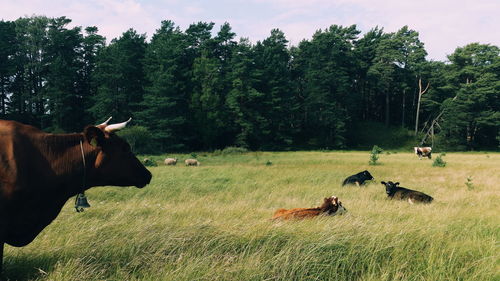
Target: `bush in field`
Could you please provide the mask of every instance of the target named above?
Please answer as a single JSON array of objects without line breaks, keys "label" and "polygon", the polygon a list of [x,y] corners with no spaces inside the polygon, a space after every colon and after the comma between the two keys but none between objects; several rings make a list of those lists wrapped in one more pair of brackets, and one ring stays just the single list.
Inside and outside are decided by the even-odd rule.
[{"label": "bush in field", "polygon": [[473,190],[474,188],[474,186],[472,180],[472,176],[468,176],[467,178],[467,182],[466,180],[465,185],[467,186],[468,190]]},{"label": "bush in field", "polygon": [[152,142],[153,142],[152,135],[146,127],[140,126],[131,126],[124,129],[118,132],[118,135],[126,140],[130,145],[133,152],[138,154],[142,154],[146,153],[151,152]]},{"label": "bush in field", "polygon": [[437,167],[445,167],[447,163],[441,158],[446,155],[445,153],[441,153],[438,157],[437,156],[432,165],[432,166]]},{"label": "bush in field", "polygon": [[378,155],[383,152],[383,149],[379,147],[376,145],[374,145],[371,152],[370,156],[369,165],[380,165],[377,162],[379,158],[379,156]]}]

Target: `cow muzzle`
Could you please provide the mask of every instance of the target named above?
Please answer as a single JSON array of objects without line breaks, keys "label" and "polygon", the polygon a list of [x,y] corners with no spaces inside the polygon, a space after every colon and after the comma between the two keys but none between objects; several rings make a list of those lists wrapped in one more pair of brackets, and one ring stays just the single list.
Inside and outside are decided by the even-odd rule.
[{"label": "cow muzzle", "polygon": [[146,171],[146,175],[144,177],[145,180],[140,183],[136,184],[135,186],[138,188],[142,188],[149,184],[151,182],[152,176],[151,171],[150,173],[147,169]]}]

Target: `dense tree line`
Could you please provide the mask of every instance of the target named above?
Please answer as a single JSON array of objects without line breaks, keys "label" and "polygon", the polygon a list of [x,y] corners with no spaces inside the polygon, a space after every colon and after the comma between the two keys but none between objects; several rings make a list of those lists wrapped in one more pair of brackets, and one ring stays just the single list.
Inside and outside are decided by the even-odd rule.
[{"label": "dense tree line", "polygon": [[[131,115],[139,126],[133,133],[148,136],[149,149],[157,151],[188,150],[207,150],[232,146],[269,150],[355,147],[357,132],[376,122],[426,133],[432,126],[441,144],[460,149],[497,149],[500,137],[500,52],[497,46],[474,43],[456,49],[447,62],[426,61],[426,52],[417,32],[405,26],[396,32],[388,33],[377,27],[362,35],[356,26],[332,26],[315,32],[311,39],[290,47],[284,33],[274,28],[267,38],[254,44],[245,38],[237,39],[229,24],[225,23],[216,31],[213,23],[200,22],[191,24],[184,32],[171,21],[164,21],[148,43],[145,35],[130,29],[107,45],[96,27],[68,27],[71,19],[34,16],[11,21],[0,21],[0,118],[18,120],[54,132],[80,131],[86,124],[96,123],[110,116],[122,121]],[[417,107],[419,112],[418,125],[416,119]],[[421,96],[426,85],[428,90]]]}]

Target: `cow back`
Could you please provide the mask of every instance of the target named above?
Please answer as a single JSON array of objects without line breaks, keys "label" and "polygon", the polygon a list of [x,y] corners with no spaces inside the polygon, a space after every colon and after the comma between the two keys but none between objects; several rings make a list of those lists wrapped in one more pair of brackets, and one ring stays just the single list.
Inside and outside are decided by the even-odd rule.
[{"label": "cow back", "polygon": [[320,208],[295,208],[293,209],[280,209],[276,211],[273,217],[273,219],[298,219],[309,218],[317,216],[321,214],[322,212]]}]

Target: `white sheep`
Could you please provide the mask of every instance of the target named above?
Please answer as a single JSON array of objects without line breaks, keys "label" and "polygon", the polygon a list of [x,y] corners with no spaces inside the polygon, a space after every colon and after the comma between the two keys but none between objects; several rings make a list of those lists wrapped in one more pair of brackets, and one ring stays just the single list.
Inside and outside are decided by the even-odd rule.
[{"label": "white sheep", "polygon": [[164,161],[165,165],[176,165],[178,159],[176,158],[166,158]]},{"label": "white sheep", "polygon": [[185,161],[185,165],[188,166],[200,166],[201,164],[198,160],[194,159],[186,159]]}]

